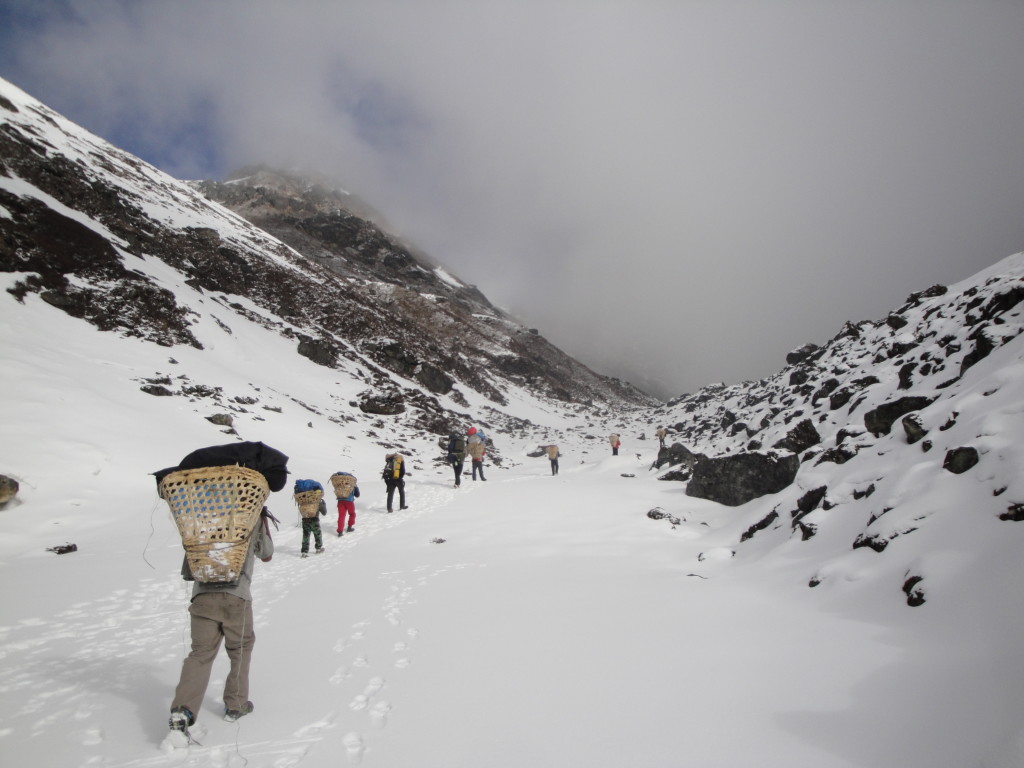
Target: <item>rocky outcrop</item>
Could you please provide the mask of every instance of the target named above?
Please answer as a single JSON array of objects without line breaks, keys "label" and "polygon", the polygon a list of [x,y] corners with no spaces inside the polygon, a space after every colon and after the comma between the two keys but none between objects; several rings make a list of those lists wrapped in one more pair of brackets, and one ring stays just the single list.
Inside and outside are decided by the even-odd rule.
[{"label": "rocky outcrop", "polygon": [[821,437],[809,419],[804,419],[795,427],[787,433],[786,437],[774,444],[773,448],[785,450],[798,454],[815,445],[821,441]]},{"label": "rocky outcrop", "polygon": [[794,454],[782,457],[772,453],[740,453],[740,454],[703,459],[696,464],[686,492],[688,496],[710,500],[729,506],[738,506],[765,495],[779,492],[791,485],[796,476],[800,461]]},{"label": "rocky outcrop", "polygon": [[692,470],[693,467],[701,457],[700,455],[692,452],[683,445],[677,442],[669,446],[661,446],[654,466],[659,469],[664,465],[673,466],[681,466],[688,470]]},{"label": "rocky outcrop", "polygon": [[908,396],[881,405],[866,413],[864,417],[864,423],[869,432],[877,436],[889,433],[896,420],[909,413],[923,409],[933,402],[934,398],[923,396]]}]

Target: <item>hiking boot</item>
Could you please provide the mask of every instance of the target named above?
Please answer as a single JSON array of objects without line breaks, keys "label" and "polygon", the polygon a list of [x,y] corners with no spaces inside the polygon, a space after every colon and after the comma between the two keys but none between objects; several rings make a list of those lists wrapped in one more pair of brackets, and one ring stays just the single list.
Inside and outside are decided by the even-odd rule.
[{"label": "hiking boot", "polygon": [[410,508],[406,505],[403,505],[399,508],[402,510],[403,510]]},{"label": "hiking boot", "polygon": [[307,558],[309,553],[307,552],[309,551],[304,551],[300,553],[300,557],[303,558]]},{"label": "hiking boot", "polygon": [[349,525],[347,529],[347,532],[353,532],[354,530],[354,526]]},{"label": "hiking boot", "polygon": [[337,536],[338,537],[344,536],[343,535],[343,531],[339,530],[336,532]]},{"label": "hiking boot", "polygon": [[315,551],[316,554],[321,554],[325,551],[325,547],[317,547]]},{"label": "hiking boot", "polygon": [[186,731],[195,721],[194,717],[191,711],[185,707],[181,706],[172,708],[169,720],[169,729],[177,731]]},{"label": "hiking boot", "polygon": [[223,719],[228,722],[234,722],[245,715],[250,713],[254,710],[254,706],[251,701],[247,701],[243,708],[240,710],[236,710],[226,709]]}]

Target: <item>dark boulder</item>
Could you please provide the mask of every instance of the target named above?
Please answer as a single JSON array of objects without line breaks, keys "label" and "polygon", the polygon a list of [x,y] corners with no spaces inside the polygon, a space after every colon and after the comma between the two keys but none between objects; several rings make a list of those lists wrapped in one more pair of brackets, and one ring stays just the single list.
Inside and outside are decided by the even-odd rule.
[{"label": "dark boulder", "polygon": [[395,415],[405,412],[405,406],[404,400],[400,394],[396,392],[381,394],[364,396],[360,402],[359,409],[365,413],[381,415]]},{"label": "dark boulder", "polygon": [[647,517],[653,520],[667,519],[673,526],[678,526],[681,522],[679,518],[663,511],[661,508],[655,508],[648,511]]},{"label": "dark boulder", "polygon": [[980,458],[977,449],[968,446],[955,448],[948,451],[943,464],[943,468],[955,474],[961,474],[969,470],[979,462]]},{"label": "dark boulder", "polygon": [[886,323],[891,329],[897,330],[907,325],[908,321],[903,317],[892,312],[886,319]]},{"label": "dark boulder", "polygon": [[692,452],[683,445],[677,442],[669,446],[664,446],[660,447],[657,459],[654,466],[659,469],[664,465],[673,466],[681,465],[691,470],[701,456]]},{"label": "dark boulder", "polygon": [[909,413],[923,409],[932,403],[934,398],[919,396],[908,396],[881,405],[865,414],[864,419],[866,428],[877,437],[890,432],[893,423],[901,417]]},{"label": "dark boulder", "polygon": [[297,350],[299,354],[322,366],[333,368],[335,365],[338,353],[338,349],[329,341],[322,339],[317,340],[307,336],[300,335]]},{"label": "dark boulder", "polygon": [[786,363],[790,365],[795,365],[821,355],[815,355],[823,350],[817,345],[812,343],[808,343],[788,353],[786,357]]},{"label": "dark boulder", "polygon": [[918,362],[908,362],[901,367],[898,373],[898,377],[899,381],[898,388],[903,390],[910,389],[913,384],[913,373],[918,366]]},{"label": "dark boulder", "polygon": [[808,491],[797,501],[798,511],[805,514],[815,510],[824,498],[827,492],[827,486],[822,486]]},{"label": "dark boulder", "polygon": [[925,595],[922,583],[924,578],[919,575],[908,576],[901,589],[907,597],[907,604],[911,607],[918,607],[926,602]]},{"label": "dark boulder", "polygon": [[10,501],[15,498],[20,488],[19,484],[15,479],[5,475],[0,475],[0,508],[3,508]]},{"label": "dark boulder", "polygon": [[1024,504],[1011,504],[1008,508],[1006,512],[999,515],[999,519],[1005,521],[1024,521]]},{"label": "dark boulder", "polygon": [[773,448],[789,450],[794,453],[798,454],[819,443],[821,438],[810,419],[804,419],[788,432],[786,437],[773,444]]},{"label": "dark boulder", "polygon": [[779,492],[794,482],[800,464],[799,458],[793,454],[782,457],[772,453],[740,453],[733,455],[702,459],[695,464],[686,492],[688,496],[706,499],[730,506],[738,506],[765,495]]},{"label": "dark boulder", "polygon": [[856,456],[859,449],[856,445],[851,446],[843,445],[839,445],[828,449],[823,452],[815,463],[815,465],[819,465],[823,463],[828,463],[843,464]]},{"label": "dark boulder", "polygon": [[985,326],[971,334],[969,338],[975,342],[974,348],[965,355],[961,363],[960,375],[962,376],[967,370],[978,362],[986,357],[995,349],[995,345],[985,332]]},{"label": "dark boulder", "polygon": [[421,363],[416,371],[415,378],[429,390],[436,394],[445,395],[452,391],[455,381],[440,369],[428,363]]},{"label": "dark boulder", "polygon": [[928,434],[928,430],[924,428],[919,415],[914,412],[903,417],[902,422],[907,438],[908,443],[913,444],[921,440]]}]

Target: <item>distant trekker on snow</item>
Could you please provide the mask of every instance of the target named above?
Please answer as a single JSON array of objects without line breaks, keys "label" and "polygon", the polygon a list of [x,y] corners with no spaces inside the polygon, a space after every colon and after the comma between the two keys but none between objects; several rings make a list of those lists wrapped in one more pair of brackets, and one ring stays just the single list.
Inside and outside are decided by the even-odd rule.
[{"label": "distant trekker on snow", "polygon": [[667,434],[667,430],[663,426],[659,426],[655,433],[659,441],[660,447],[664,447]]},{"label": "distant trekker on snow", "polygon": [[468,431],[468,438],[466,444],[466,448],[471,458],[472,468],[472,478],[475,482],[479,471],[480,481],[486,481],[483,470],[483,458],[485,454],[485,445],[483,440],[475,427],[471,427]]},{"label": "distant trekker on snow", "polygon": [[617,457],[620,444],[620,437],[618,433],[612,433],[609,437],[609,441],[612,448],[612,455]]},{"label": "distant trekker on snow", "polygon": [[461,485],[461,478],[463,471],[466,452],[466,439],[453,431],[449,436],[446,460],[453,467],[454,475],[454,487],[458,489]]},{"label": "distant trekker on snow", "polygon": [[387,490],[387,512],[391,513],[393,509],[393,498],[395,490],[398,489],[399,495],[400,509],[407,509],[405,494],[405,485],[404,481],[405,471],[405,461],[403,456],[397,452],[385,455],[386,462],[382,474]]},{"label": "distant trekker on snow", "polygon": [[545,450],[550,461],[552,475],[558,475],[559,465],[558,459],[560,455],[559,447],[553,444],[547,446]]}]

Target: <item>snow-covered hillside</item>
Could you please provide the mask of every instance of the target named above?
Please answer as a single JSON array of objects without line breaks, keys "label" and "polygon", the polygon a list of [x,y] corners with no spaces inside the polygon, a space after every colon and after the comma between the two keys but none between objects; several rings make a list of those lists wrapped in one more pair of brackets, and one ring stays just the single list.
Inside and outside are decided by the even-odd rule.
[{"label": "snow-covered hillside", "polygon": [[[188,337],[152,339],[114,311],[116,333],[74,315],[47,290],[22,290],[41,274],[25,270],[0,273],[0,473],[19,482],[19,494],[0,511],[0,748],[5,764],[68,766],[428,767],[599,766],[1005,768],[1024,764],[1023,623],[1015,604],[1024,576],[1021,473],[1024,420],[1024,341],[1019,300],[1024,255],[1014,256],[957,285],[919,295],[882,322],[850,326],[826,346],[794,352],[792,366],[767,381],[709,388],[656,409],[567,402],[513,377],[500,379],[502,404],[466,385],[461,404],[393,371],[386,374],[414,407],[393,416],[358,407],[379,380],[363,350],[351,348],[329,367],[295,352],[295,326],[251,296],[202,289],[191,274],[125,243],[132,270],[166,306],[186,307]],[[283,521],[273,562],[258,565],[254,586],[256,633],[251,690],[256,712],[232,725],[220,720],[221,658],[195,729],[201,747],[165,749],[168,707],[189,642],[188,587],[180,578],[181,540],[150,475],[196,448],[239,440],[260,440],[290,455],[291,476],[319,479],[345,468],[361,478],[356,532],[326,541],[326,553],[301,560],[296,515],[288,490],[272,495],[268,505]],[[671,439],[708,458],[769,451],[797,458],[798,472],[788,488],[732,507],[687,495],[687,482],[664,481],[654,429],[672,425]],[[422,423],[437,402],[459,430],[486,422],[496,449],[487,457],[487,482],[465,480],[456,491],[433,430]],[[0,167],[0,223],[41,203],[114,244],[120,236],[4,169]],[[397,448],[409,457],[408,510],[386,513],[380,472],[385,452]],[[553,441],[562,446],[561,471],[555,478],[535,449]],[[886,426],[880,407],[906,397],[925,398]],[[69,279],[70,295],[103,287],[102,273]],[[606,435],[621,432],[621,455],[611,457]],[[303,264],[276,240],[289,271]],[[63,556],[47,550],[68,543],[78,549]]]},{"label": "snow-covered hillside", "polygon": [[[649,471],[657,443],[627,434],[619,457],[582,435],[587,427],[541,403],[521,401],[522,412],[547,427],[527,436],[493,433],[505,466],[487,465],[488,481],[455,489],[431,439],[383,423],[337,422],[317,411],[349,393],[321,365],[294,372],[250,364],[249,351],[274,342],[275,334],[256,327],[219,339],[214,356],[186,346],[171,350],[101,332],[30,296],[20,307],[9,296],[4,307],[0,465],[22,483],[19,498],[0,513],[0,570],[7,588],[3,602],[0,743],[10,764],[77,766],[457,766],[580,765],[943,766],[1020,764],[1017,712],[1024,703],[1018,649],[1024,626],[1012,607],[1023,576],[1018,524],[996,519],[986,477],[959,477],[955,487],[924,471],[902,472],[899,488],[917,510],[944,499],[923,530],[891,545],[914,545],[930,591],[927,604],[912,610],[890,580],[905,564],[829,535],[769,548],[768,532],[737,548],[743,520],[761,513],[686,497],[681,484],[661,482]],[[130,382],[156,369],[221,383],[227,393],[260,398],[234,421],[240,438],[262,440],[290,454],[292,474],[323,479],[338,468],[352,469],[362,480],[356,533],[328,540],[325,555],[299,559],[299,533],[288,491],[273,495],[269,505],[284,521],[273,562],[259,566],[254,586],[258,642],[251,676],[255,713],[231,726],[218,720],[220,666],[200,716],[199,747],[162,752],[168,704],[188,642],[188,587],[179,579],[179,537],[148,473],[175,462],[191,449],[233,439],[206,420],[204,402],[146,395]],[[412,456],[408,510],[388,515],[383,509],[382,444],[400,445]],[[1021,360],[997,352],[975,367],[1003,381],[1004,409]],[[525,457],[549,433],[562,433],[561,473],[552,478],[546,460]],[[821,587],[807,589],[831,541],[833,556]],[[877,450],[871,471],[884,476],[890,466]],[[61,556],[45,550],[70,541],[79,551]],[[680,519],[650,519],[654,507]]]},{"label": "snow-covered hillside", "polygon": [[492,305],[475,287],[464,285],[433,263],[427,263],[377,226],[346,210],[350,195],[265,172],[225,185],[205,185],[221,190],[223,199],[272,229],[282,240],[196,191],[80,128],[5,81],[0,82],[0,271],[26,274],[10,289],[19,299],[31,293],[101,329],[165,345],[186,344],[200,348],[209,343],[197,336],[196,318],[214,319],[225,332],[251,321],[273,329],[289,343],[277,346],[273,364],[291,366],[299,356],[329,368],[352,370],[354,362],[364,385],[355,400],[363,410],[390,415],[400,411],[424,428],[443,431],[482,395],[500,420],[508,385],[562,401],[614,409],[656,402],[623,381],[598,375]]}]

